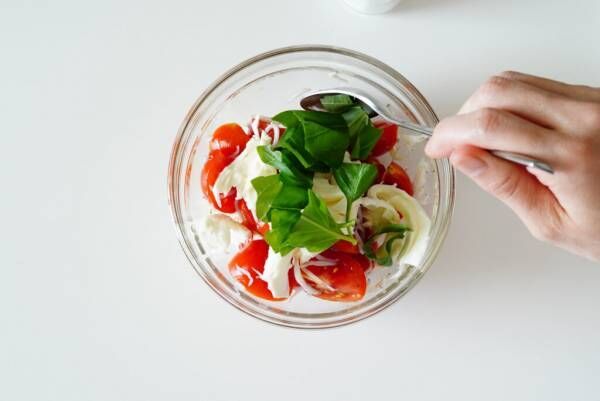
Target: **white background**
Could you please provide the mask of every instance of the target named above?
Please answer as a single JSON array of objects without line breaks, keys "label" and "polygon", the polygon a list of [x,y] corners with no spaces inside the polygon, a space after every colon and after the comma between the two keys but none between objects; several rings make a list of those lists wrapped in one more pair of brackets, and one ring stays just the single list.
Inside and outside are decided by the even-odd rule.
[{"label": "white background", "polygon": [[408,0],[392,13],[376,17],[356,15],[336,1],[159,1],[37,2],[0,0],[0,211],[0,400],[17,400],[280,400],[600,400],[600,266],[534,241],[510,211],[459,176],[455,216],[441,255],[419,285],[396,305],[361,323],[324,331],[301,331],[275,327],[243,315],[218,297],[196,276],[178,246],[167,205],[166,173],[171,144],[182,118],[201,91],[227,68],[262,51],[291,44],[318,43],[343,46],[368,53],[397,68],[423,92],[441,117],[455,112],[466,97],[486,76],[509,68],[569,81],[600,86],[600,1],[505,0]]}]

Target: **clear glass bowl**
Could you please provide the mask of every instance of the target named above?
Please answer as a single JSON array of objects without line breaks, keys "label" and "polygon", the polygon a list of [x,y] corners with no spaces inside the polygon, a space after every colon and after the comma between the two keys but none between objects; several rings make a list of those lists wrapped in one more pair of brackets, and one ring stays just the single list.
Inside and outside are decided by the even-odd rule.
[{"label": "clear glass bowl", "polygon": [[370,275],[367,293],[363,300],[350,303],[331,302],[308,296],[300,291],[287,301],[273,302],[257,298],[243,291],[227,272],[227,264],[232,255],[225,255],[213,252],[203,245],[203,233],[197,229],[198,220],[209,212],[209,206],[201,191],[200,173],[208,152],[208,143],[215,128],[226,122],[246,123],[254,114],[273,115],[282,110],[299,107],[299,99],[305,91],[341,86],[356,87],[387,99],[390,111],[399,114],[412,121],[431,126],[438,122],[436,115],[424,98],[410,82],[392,68],[371,57],[349,50],[324,46],[294,46],[266,52],[241,63],[221,76],[200,96],[183,121],[173,146],[168,175],[169,200],[176,228],[182,248],[195,270],[214,291],[237,308],[264,321],[286,326],[302,328],[320,328],[337,326],[363,319],[385,308],[401,297],[417,283],[432,263],[445,237],[453,209],[454,195],[454,173],[447,160],[433,161],[425,157],[423,151],[424,143],[408,135],[400,134],[398,156],[411,177],[416,180],[416,195],[432,219],[429,247],[418,266],[394,266],[375,269]]}]

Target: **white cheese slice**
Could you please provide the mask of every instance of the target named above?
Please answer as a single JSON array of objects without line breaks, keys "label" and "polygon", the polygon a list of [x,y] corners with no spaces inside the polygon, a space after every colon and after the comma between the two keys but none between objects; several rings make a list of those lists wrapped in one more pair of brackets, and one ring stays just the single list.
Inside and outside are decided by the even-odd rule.
[{"label": "white cheese slice", "polygon": [[241,244],[246,242],[252,237],[252,232],[242,225],[232,219],[228,216],[223,214],[212,214],[205,217],[200,223],[200,230],[204,235],[205,244],[208,248],[207,251],[214,253],[222,252],[229,253],[237,252]]},{"label": "white cheese slice", "polygon": [[292,252],[287,254],[288,255],[283,256],[269,248],[268,255],[261,278],[266,282],[274,298],[288,298],[290,289],[289,287],[288,272],[291,267]]},{"label": "white cheese slice", "polygon": [[218,193],[227,194],[234,186],[237,190],[237,194],[236,199],[244,199],[248,208],[256,219],[256,206],[257,194],[251,182],[255,177],[272,175],[277,173],[275,168],[262,162],[256,150],[258,146],[268,145],[272,142],[269,136],[263,135],[259,140],[255,135],[248,141],[245,148],[236,158],[231,164],[224,168],[218,177],[213,188],[213,192],[216,199],[219,199]]}]

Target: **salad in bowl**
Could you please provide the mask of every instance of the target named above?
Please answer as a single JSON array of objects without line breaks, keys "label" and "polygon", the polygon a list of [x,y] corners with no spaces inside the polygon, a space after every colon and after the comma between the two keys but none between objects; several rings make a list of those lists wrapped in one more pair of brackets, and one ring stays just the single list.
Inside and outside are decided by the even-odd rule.
[{"label": "salad in bowl", "polygon": [[197,100],[183,121],[172,150],[168,177],[169,203],[182,249],[198,275],[221,297],[245,313],[271,323],[298,328],[320,328],[338,326],[359,320],[385,309],[412,289],[432,264],[444,240],[452,212],[454,196],[454,173],[447,160],[430,160],[423,152],[425,141],[377,118],[369,119],[367,112],[345,95],[321,98],[322,111],[298,110],[301,97],[321,88],[351,87],[381,99],[390,115],[432,127],[438,119],[423,96],[397,71],[370,57],[353,51],[325,46],[297,46],[273,50],[243,62],[219,77]]},{"label": "salad in bowl", "polygon": [[215,130],[209,143],[209,153],[201,174],[202,190],[212,210],[201,222],[197,232],[203,232],[212,250],[233,254],[228,264],[229,273],[245,291],[255,296],[272,301],[288,300],[299,292],[328,301],[355,302],[365,297],[369,272],[396,264],[415,264],[422,258],[427,246],[431,222],[418,200],[413,197],[414,186],[399,160],[394,159],[398,136],[398,127],[382,121],[371,121],[367,112],[345,95],[330,95],[320,99],[325,111],[284,110],[272,117],[255,116],[246,124],[226,123]]}]

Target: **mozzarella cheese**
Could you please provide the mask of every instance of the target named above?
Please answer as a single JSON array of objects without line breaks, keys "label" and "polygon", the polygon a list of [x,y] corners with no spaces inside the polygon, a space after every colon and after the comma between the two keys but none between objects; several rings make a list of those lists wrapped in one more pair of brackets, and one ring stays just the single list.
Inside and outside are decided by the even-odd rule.
[{"label": "mozzarella cheese", "polygon": [[264,135],[258,139],[255,135],[248,141],[245,148],[236,158],[231,164],[224,168],[218,177],[212,189],[216,199],[220,199],[218,194],[225,194],[235,187],[237,191],[236,199],[244,199],[248,208],[256,218],[256,206],[257,194],[251,182],[255,177],[272,175],[277,173],[275,168],[262,162],[256,150],[258,146],[268,145],[272,142],[269,136]]},{"label": "mozzarella cheese", "polygon": [[245,227],[232,219],[228,216],[223,214],[212,214],[205,217],[201,222],[200,231],[204,233],[203,238],[208,251],[215,253],[221,252],[230,253],[238,251],[240,245],[248,241],[252,237],[252,232]]},{"label": "mozzarella cheese", "polygon": [[290,289],[289,286],[288,271],[291,267],[291,263],[292,253],[283,256],[269,247],[268,255],[261,278],[266,282],[274,298],[288,298]]}]

